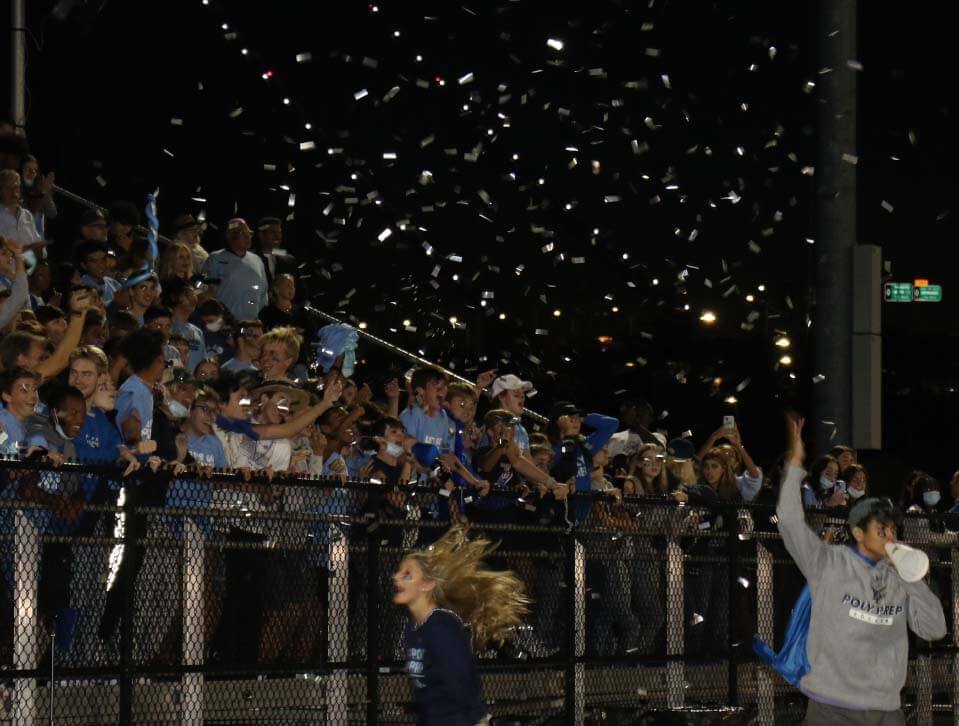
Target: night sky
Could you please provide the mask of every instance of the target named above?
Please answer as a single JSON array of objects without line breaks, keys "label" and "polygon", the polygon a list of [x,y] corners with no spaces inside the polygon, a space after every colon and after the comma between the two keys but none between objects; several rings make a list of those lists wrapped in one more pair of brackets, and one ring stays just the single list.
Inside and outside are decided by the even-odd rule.
[{"label": "night sky", "polygon": [[[289,217],[287,246],[299,256],[313,304],[464,373],[493,366],[532,377],[541,393],[529,405],[541,411],[557,396],[613,411],[616,396],[644,396],[667,414],[658,424],[674,436],[690,429],[700,441],[731,409],[741,421],[746,444],[768,459],[780,446],[777,418],[783,401],[809,402],[814,381],[810,289],[814,288],[817,28],[813,4],[748,2],[592,2],[560,15],[554,3],[283,2],[270,5],[218,1],[151,3],[136,0],[75,9],[64,23],[48,17],[52,2],[29,3],[36,45],[30,49],[30,141],[43,166],[56,168],[58,182],[103,204],[122,198],[139,201],[157,185],[162,232],[181,211],[206,214],[208,248],[219,248],[218,227],[232,215]],[[860,57],[835,72],[860,73],[859,241],[882,245],[895,280],[927,277],[946,288],[942,304],[884,306],[886,447],[892,456],[946,475],[953,464],[948,388],[958,386],[954,356],[956,276],[943,261],[955,238],[954,96],[945,27],[861,2]],[[57,243],[70,242],[69,207]],[[792,342],[788,351],[773,344],[782,335]],[[708,310],[717,317],[710,326],[699,319]]]}]

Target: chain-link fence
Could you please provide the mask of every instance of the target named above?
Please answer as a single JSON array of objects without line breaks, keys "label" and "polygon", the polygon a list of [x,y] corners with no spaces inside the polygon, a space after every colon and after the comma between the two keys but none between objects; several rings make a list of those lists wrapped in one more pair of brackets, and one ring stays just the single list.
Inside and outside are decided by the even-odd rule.
[{"label": "chain-link fence", "polygon": [[[771,508],[708,510],[667,501],[577,497],[555,504],[512,495],[473,502],[465,493],[312,480],[142,472],[123,478],[114,471],[69,465],[56,469],[7,460],[0,463],[0,661],[4,687],[0,722],[20,724],[398,724],[414,722],[402,642],[407,613],[393,604],[392,575],[405,551],[435,541],[452,521],[466,518],[500,545],[489,564],[517,572],[534,602],[527,620],[501,648],[479,653],[484,695],[500,724],[638,723],[705,723],[801,723],[805,699],[752,655],[754,633],[778,649],[803,580],[781,544]],[[955,536],[939,521],[909,517],[903,538],[926,549],[932,561],[931,583],[945,603],[951,634],[933,647],[914,641],[903,705],[917,724],[952,718],[957,686]]]}]

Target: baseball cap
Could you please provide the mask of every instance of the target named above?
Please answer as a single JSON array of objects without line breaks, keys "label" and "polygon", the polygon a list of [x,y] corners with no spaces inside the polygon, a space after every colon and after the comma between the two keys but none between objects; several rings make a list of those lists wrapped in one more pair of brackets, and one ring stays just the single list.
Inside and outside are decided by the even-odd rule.
[{"label": "baseball cap", "polygon": [[282,221],[280,218],[272,216],[267,216],[259,219],[257,223],[257,230],[261,230],[272,225],[281,225]]},{"label": "baseball cap", "polygon": [[889,498],[867,497],[856,503],[851,509],[847,519],[847,523],[850,528],[859,527],[866,518],[875,513],[882,513],[887,515],[891,518],[894,513],[894,506]]},{"label": "baseball cap", "polygon": [[585,414],[585,409],[574,404],[568,401],[561,401],[554,404],[550,412],[549,420],[554,421],[563,416],[578,414]]},{"label": "baseball cap", "polygon": [[696,455],[696,450],[694,445],[690,439],[681,437],[677,437],[669,441],[667,447],[667,453],[672,460],[683,461],[693,459]]},{"label": "baseball cap", "polygon": [[491,394],[494,399],[501,393],[506,390],[512,390],[521,389],[531,396],[535,395],[536,391],[532,383],[528,381],[524,381],[512,373],[497,377],[493,382],[491,388]]}]

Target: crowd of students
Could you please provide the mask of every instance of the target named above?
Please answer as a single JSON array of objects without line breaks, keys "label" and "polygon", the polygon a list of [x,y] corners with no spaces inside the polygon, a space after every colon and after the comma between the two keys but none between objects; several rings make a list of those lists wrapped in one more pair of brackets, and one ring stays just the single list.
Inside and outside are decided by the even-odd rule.
[{"label": "crowd of students", "polygon": [[[51,230],[57,213],[51,176],[8,134],[0,163],[0,449],[3,457],[117,465],[117,478],[30,477],[0,470],[3,499],[37,502],[45,514],[34,519],[44,532],[92,534],[108,525],[84,514],[85,504],[115,504],[121,494],[147,506],[241,510],[245,513],[295,512],[304,503],[278,496],[273,482],[307,475],[382,484],[383,496],[326,493],[327,503],[309,510],[396,520],[468,521],[486,525],[557,525],[645,534],[665,532],[663,522],[641,516],[637,496],[701,506],[775,501],[779,467],[765,471],[754,462],[735,423],[727,421],[697,448],[691,440],[652,430],[655,410],[643,401],[622,402],[617,418],[592,412],[572,401],[555,401],[543,431],[527,429],[524,404],[534,385],[508,372],[482,371],[473,383],[451,382],[439,368],[420,367],[403,374],[352,375],[357,331],[323,323],[298,294],[297,260],[283,249],[283,220],[265,216],[252,227],[242,218],[230,219],[219,234],[188,214],[177,215],[169,231],[172,241],[156,247],[130,202],[84,213],[78,228]],[[324,559],[308,552],[279,562],[257,551],[237,549],[220,562],[219,604],[210,613],[211,650],[226,659],[271,658],[310,652],[311,641],[276,634],[318,630],[314,607],[322,606]],[[592,555],[586,572],[591,592],[588,649],[593,654],[661,652],[665,606],[661,539],[582,535]],[[687,647],[692,651],[724,649],[729,595],[725,566],[687,566]],[[838,446],[811,466],[803,490],[808,508],[843,508],[869,490],[868,474],[849,447]],[[553,653],[564,644],[563,610],[555,592],[563,567],[549,557],[531,560],[525,570],[533,597],[534,655]],[[903,507],[944,513],[959,494],[957,477],[946,491],[931,476],[917,472],[903,492]],[[57,582],[68,576],[71,553],[60,548],[44,555],[51,564],[41,576],[52,594],[42,606],[48,623],[72,604]],[[687,522],[690,555],[723,556],[725,543],[713,536],[734,525],[719,518]],[[262,542],[275,537],[253,518],[237,516],[207,527],[206,535],[236,542]],[[101,641],[115,640],[123,597],[112,589],[96,626]],[[549,550],[557,544],[544,537],[501,530],[504,550]],[[195,484],[215,469],[239,472],[248,483]],[[252,585],[264,594],[254,628],[242,594]],[[403,488],[415,484],[432,486],[442,495],[419,505]],[[5,602],[12,598],[12,549],[3,548]],[[141,570],[143,555],[131,551],[113,569],[116,582],[124,567]],[[0,532],[12,532],[12,508],[0,509]],[[389,543],[400,548],[415,543],[398,528]],[[145,534],[146,520],[126,522],[133,534]],[[121,473],[145,484],[123,489]],[[88,582],[98,582],[99,572],[86,572]]]}]

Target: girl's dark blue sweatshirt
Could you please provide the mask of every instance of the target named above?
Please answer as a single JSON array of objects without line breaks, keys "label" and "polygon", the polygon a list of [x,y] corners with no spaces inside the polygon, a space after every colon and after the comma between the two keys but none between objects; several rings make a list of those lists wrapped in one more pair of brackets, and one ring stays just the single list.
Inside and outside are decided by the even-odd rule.
[{"label": "girl's dark blue sweatshirt", "polygon": [[479,673],[472,649],[470,634],[461,619],[451,610],[436,608],[422,625],[416,626],[412,620],[408,623],[405,637],[407,660],[407,670],[412,680],[419,726],[473,726],[489,713],[482,699]]}]

